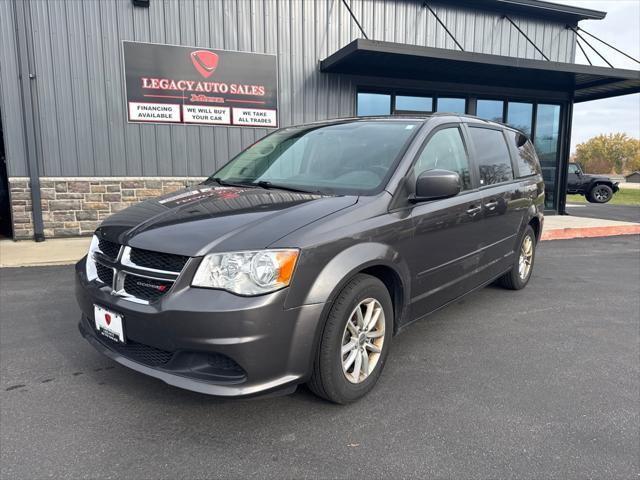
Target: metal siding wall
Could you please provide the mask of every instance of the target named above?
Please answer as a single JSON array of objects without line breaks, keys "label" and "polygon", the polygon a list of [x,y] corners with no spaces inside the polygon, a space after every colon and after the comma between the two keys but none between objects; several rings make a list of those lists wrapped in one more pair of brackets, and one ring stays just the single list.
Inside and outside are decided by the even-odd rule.
[{"label": "metal siding wall", "polygon": [[[151,0],[149,9],[134,8],[130,0],[108,0],[81,2],[74,0],[31,0],[37,92],[41,134],[41,176],[201,176],[212,172],[245,147],[267,134],[271,130],[229,127],[183,126],[127,124],[124,98],[121,40],[131,40],[278,54],[279,120],[281,126],[355,114],[354,85],[351,79],[318,72],[318,62],[361,35],[341,0]],[[458,48],[419,0],[347,0],[370,38],[381,40],[453,49]],[[541,58],[529,43],[499,14],[436,3],[433,7],[466,50],[528,58]],[[18,88],[15,39],[13,35],[13,2],[0,1],[2,106],[4,118],[21,118]],[[513,16],[513,20],[539,45],[552,60],[572,62],[575,54],[574,34],[562,25]],[[26,175],[22,123],[13,121],[5,125],[10,175]]]},{"label": "metal siding wall", "polygon": [[14,3],[7,1],[0,1],[0,109],[7,166],[9,176],[27,176],[26,154],[24,138],[24,122],[20,92],[19,75],[19,67],[14,19]]}]

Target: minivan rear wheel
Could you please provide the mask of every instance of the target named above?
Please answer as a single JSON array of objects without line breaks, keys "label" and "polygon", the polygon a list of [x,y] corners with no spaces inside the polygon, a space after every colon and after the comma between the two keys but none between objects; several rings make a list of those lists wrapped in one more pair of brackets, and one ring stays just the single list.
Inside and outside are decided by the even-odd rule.
[{"label": "minivan rear wheel", "polygon": [[317,352],[311,379],[307,386],[318,396],[338,404],[350,403],[362,397],[372,389],[381,374],[389,351],[393,330],[393,309],[390,295],[385,285],[378,279],[369,275],[357,274],[341,291],[334,302],[329,313]]},{"label": "minivan rear wheel", "polygon": [[535,233],[531,225],[528,225],[525,230],[520,239],[519,246],[514,255],[514,263],[511,270],[498,280],[503,287],[514,290],[518,290],[523,288],[528,284],[533,268],[535,256],[536,238]]}]

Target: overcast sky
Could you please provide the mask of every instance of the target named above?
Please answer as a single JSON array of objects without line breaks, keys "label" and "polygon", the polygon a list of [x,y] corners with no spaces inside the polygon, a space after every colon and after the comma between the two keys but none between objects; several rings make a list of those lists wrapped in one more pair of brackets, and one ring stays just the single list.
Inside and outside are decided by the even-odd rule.
[{"label": "overcast sky", "polygon": [[[640,138],[640,94],[636,94],[596,101],[575,104],[572,137],[572,152],[575,148],[575,145],[601,133],[625,132],[631,136]],[[635,58],[640,58],[640,0],[554,0],[554,2],[608,12],[604,20],[586,20],[579,23],[580,27],[622,50]],[[640,65],[630,60],[583,34],[616,68],[640,69]],[[604,62],[586,48],[591,61],[596,65],[607,66]],[[576,63],[588,64],[578,47]]]}]

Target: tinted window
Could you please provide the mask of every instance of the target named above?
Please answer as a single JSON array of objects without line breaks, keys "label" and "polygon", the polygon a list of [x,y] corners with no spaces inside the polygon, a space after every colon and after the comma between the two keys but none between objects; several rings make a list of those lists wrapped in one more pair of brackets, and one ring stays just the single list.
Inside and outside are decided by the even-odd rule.
[{"label": "tinted window", "polygon": [[330,194],[368,194],[379,188],[394,166],[395,160],[418,126],[417,122],[393,121],[350,121],[336,124],[284,128],[262,139],[242,152],[212,176],[231,183],[252,185],[265,180],[277,186],[285,186]]},{"label": "tinted window", "polygon": [[464,98],[444,98],[440,97],[437,101],[437,112],[444,112],[459,113],[464,114],[466,102]]},{"label": "tinted window", "polygon": [[367,93],[357,93],[357,115],[360,116],[389,115],[391,112],[391,96],[387,94]]},{"label": "tinted window", "polygon": [[484,128],[470,127],[470,134],[475,147],[477,162],[479,170],[481,186],[505,182],[513,179],[513,174],[508,147],[503,136],[502,131]]},{"label": "tinted window", "polygon": [[527,137],[518,132],[511,131],[507,131],[507,136],[518,151],[518,155],[516,158],[518,168],[519,176],[522,177],[541,173],[540,167],[534,147]]},{"label": "tinted window", "polygon": [[573,174],[577,174],[580,171],[577,165],[575,164],[569,164],[568,172]]},{"label": "tinted window", "polygon": [[477,110],[476,115],[481,118],[488,120],[499,122],[503,122],[503,114],[504,102],[496,100],[483,100],[479,99],[481,100],[477,100]]},{"label": "tinted window", "polygon": [[399,111],[410,111],[431,112],[433,109],[433,102],[432,98],[428,97],[408,96],[403,96],[399,95],[395,97],[395,109]]},{"label": "tinted window", "polygon": [[458,173],[462,182],[463,189],[471,189],[468,157],[466,151],[460,132],[458,128],[446,128],[436,132],[431,138],[420,154],[414,168],[414,173],[416,177],[421,173],[428,170],[441,169],[452,171]]}]

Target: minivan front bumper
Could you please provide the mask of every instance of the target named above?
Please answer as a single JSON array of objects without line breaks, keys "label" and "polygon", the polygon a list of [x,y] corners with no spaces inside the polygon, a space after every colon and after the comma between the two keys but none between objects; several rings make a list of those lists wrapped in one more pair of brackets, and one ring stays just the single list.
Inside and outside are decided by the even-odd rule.
[{"label": "minivan front bumper", "polygon": [[[82,312],[79,328],[83,336],[100,352],[125,366],[178,387],[206,394],[227,397],[241,397],[275,393],[287,393],[306,380],[311,370],[315,343],[324,304],[315,304],[286,309],[284,305],[287,289],[256,297],[242,297],[224,291],[186,287],[172,291],[156,302],[146,305],[132,302],[111,294],[108,289],[87,280],[84,258],[76,266],[76,296]],[[126,344],[119,344],[100,335],[94,327],[94,304],[123,315]]]}]

